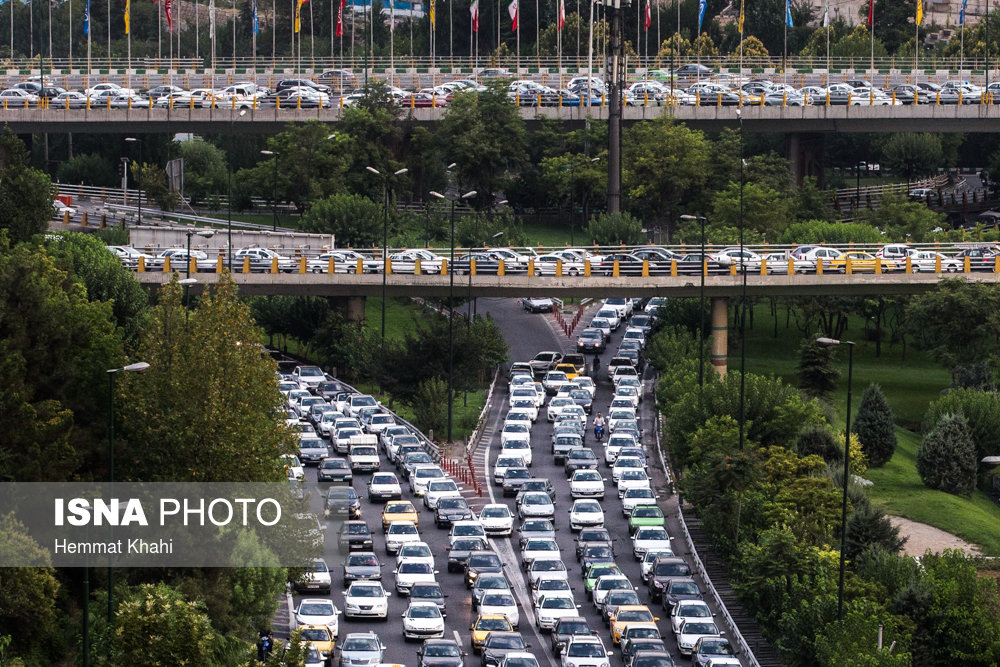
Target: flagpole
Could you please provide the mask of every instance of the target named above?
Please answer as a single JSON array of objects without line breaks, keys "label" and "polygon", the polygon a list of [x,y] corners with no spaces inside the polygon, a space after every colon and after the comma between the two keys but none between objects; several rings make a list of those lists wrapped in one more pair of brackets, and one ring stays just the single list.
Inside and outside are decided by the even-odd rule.
[{"label": "flagpole", "polygon": [[[562,25],[561,21],[563,0],[557,0],[557,59],[558,81],[558,88],[561,92],[562,86]],[[538,48],[537,38],[536,41],[536,52]]]},{"label": "flagpole", "polygon": [[91,59],[91,35],[92,29],[91,29],[90,6],[90,0],[84,0],[88,3],[87,6],[87,61],[88,78],[92,68]]},{"label": "flagpole", "polygon": [[395,0],[388,0],[390,4],[390,61],[389,84],[391,86],[393,85],[394,67],[394,33],[395,27],[394,6]]},{"label": "flagpole", "polygon": [[832,31],[830,27],[829,14],[829,0],[827,0],[824,18],[824,26],[826,30],[826,50],[827,72],[827,82],[829,82],[829,75],[831,68],[830,52],[831,34]]},{"label": "flagpole", "polygon": [[[917,80],[917,74],[919,50],[919,33],[920,21],[915,19],[915,41],[913,74],[914,76],[914,84]],[[916,18],[922,18],[922,4],[923,0],[917,0],[917,11],[918,15]]]},{"label": "flagpole", "polygon": [[[593,69],[593,55],[594,15],[594,6],[595,0],[590,0],[590,13],[589,28],[588,51],[588,62],[587,69],[588,77],[587,82],[588,98],[587,102],[589,105],[593,95],[592,89]],[[588,111],[587,118],[587,125],[589,129],[589,122],[590,114]]]},{"label": "flagpole", "polygon": [[[110,71],[111,64],[110,60],[112,56],[111,45],[111,2],[108,0],[107,7],[107,22],[106,26],[107,30],[107,48],[106,57],[108,60],[108,67]],[[32,6],[32,14],[33,12],[33,4]]]},{"label": "flagpole", "polygon": [[787,3],[791,0],[786,0],[786,15],[784,23],[783,53],[782,62],[782,85],[786,84],[787,64],[787,42],[788,22],[787,17],[788,5]]},{"label": "flagpole", "polygon": [[539,26],[540,20],[540,9],[539,0],[536,0],[536,65],[540,68],[540,48],[539,44],[540,30]]},{"label": "flagpole", "polygon": [[72,15],[72,0],[66,3],[68,4],[69,16],[68,41],[68,57],[69,69],[72,70],[72,30],[73,26]]},{"label": "flagpole", "polygon": [[870,0],[868,25],[870,32],[870,72],[869,76],[873,81],[875,76],[874,57],[874,26],[873,3],[874,0]]},{"label": "flagpole", "polygon": [[[126,87],[131,89],[131,72],[132,68],[131,63],[131,34],[130,28],[126,30],[127,40],[127,65],[126,78],[127,82]],[[129,24],[130,22],[130,0],[126,0],[126,10],[129,14]]]},{"label": "flagpole", "polygon": [[157,44],[158,48],[157,57],[158,61],[162,59],[162,26],[161,7],[162,3],[157,2],[157,26],[158,30],[157,35]]}]

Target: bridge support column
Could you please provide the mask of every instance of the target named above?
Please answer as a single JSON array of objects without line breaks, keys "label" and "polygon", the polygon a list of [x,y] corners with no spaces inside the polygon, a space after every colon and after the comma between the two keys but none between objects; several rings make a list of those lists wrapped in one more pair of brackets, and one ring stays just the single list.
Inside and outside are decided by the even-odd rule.
[{"label": "bridge support column", "polygon": [[810,176],[815,178],[819,187],[823,187],[823,170],[824,138],[822,134],[806,133],[788,133],[786,137],[786,156],[789,162],[789,167],[797,186],[801,186],[805,177]]},{"label": "bridge support column", "polygon": [[728,345],[728,297],[712,297],[711,302],[711,353],[710,360],[712,366],[720,376],[724,376],[727,371]]},{"label": "bridge support column", "polygon": [[362,296],[335,296],[327,298],[330,309],[339,311],[348,321],[360,326],[364,324],[365,320],[366,297]]}]

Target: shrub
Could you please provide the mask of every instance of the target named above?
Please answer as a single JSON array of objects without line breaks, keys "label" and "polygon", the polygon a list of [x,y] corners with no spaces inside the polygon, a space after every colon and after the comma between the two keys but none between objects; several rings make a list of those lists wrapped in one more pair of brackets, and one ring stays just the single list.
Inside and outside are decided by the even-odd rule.
[{"label": "shrub", "polygon": [[977,464],[976,453],[966,418],[959,414],[944,414],[938,421],[932,430],[927,434],[917,452],[917,471],[926,486],[958,495],[970,496],[975,486]]},{"label": "shrub", "polygon": [[839,374],[832,362],[832,348],[819,345],[815,341],[816,336],[802,341],[799,351],[798,374],[798,387],[807,395],[815,398],[826,399],[835,387]]},{"label": "shrub", "polygon": [[866,390],[862,398],[854,425],[853,432],[857,434],[869,463],[873,467],[880,467],[892,459],[897,443],[892,410],[877,384],[871,384]]},{"label": "shrub", "polygon": [[813,425],[802,429],[798,435],[796,442],[796,449],[800,456],[816,455],[821,457],[829,463],[840,463],[843,459],[843,439],[838,440],[834,433],[825,425]]},{"label": "shrub", "polygon": [[627,213],[618,213],[614,214],[602,213],[593,217],[588,224],[587,233],[591,238],[594,244],[602,246],[625,245],[635,245],[647,241],[640,222]]}]

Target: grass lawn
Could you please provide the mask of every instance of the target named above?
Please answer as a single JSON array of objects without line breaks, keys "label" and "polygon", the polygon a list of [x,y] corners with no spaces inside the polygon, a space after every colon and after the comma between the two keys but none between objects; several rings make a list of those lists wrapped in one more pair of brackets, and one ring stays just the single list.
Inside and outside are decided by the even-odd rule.
[{"label": "grass lawn", "polygon": [[[570,244],[571,236],[568,221],[565,225],[539,224],[531,222],[531,215],[523,218],[526,241],[528,246],[564,247]],[[577,220],[574,227],[573,239],[577,246],[587,244],[588,238]]]},{"label": "grass lawn", "polygon": [[[389,298],[386,302],[386,339],[394,339],[403,340],[408,332],[412,331],[424,308],[420,304],[407,300]],[[381,298],[375,297],[367,297],[365,307],[365,326],[377,331],[381,331]]]},{"label": "grass lawn", "polygon": [[980,545],[985,555],[1000,556],[1000,508],[979,490],[969,499],[929,489],[923,485],[916,471],[916,453],[920,440],[919,434],[897,428],[898,444],[894,458],[883,468],[869,470],[864,476],[875,484],[868,490],[872,499],[886,508],[888,512],[931,525],[955,534],[968,541]]},{"label": "grass lawn", "polygon": [[[908,347],[904,362],[901,347],[883,343],[881,357],[875,358],[875,343],[864,340],[861,317],[853,316],[842,339],[855,341],[852,412],[856,413],[861,396],[870,382],[880,384],[894,412],[899,443],[894,458],[883,468],[869,470],[865,476],[875,484],[869,490],[871,497],[890,513],[937,527],[979,545],[987,555],[1000,555],[1000,508],[980,491],[968,499],[925,488],[916,471],[916,451],[920,441],[917,430],[928,405],[950,384],[950,374],[918,351]],[[796,371],[799,345],[803,337],[793,324],[786,330],[784,309],[778,309],[778,337],[773,336],[774,321],[766,304],[756,307],[754,329],[748,328],[746,366],[748,372],[777,375],[793,385],[797,382]],[[847,376],[847,350],[838,350],[836,354],[841,375],[833,397],[841,430],[846,406]],[[738,370],[740,362],[739,349],[732,345],[728,368]]]}]

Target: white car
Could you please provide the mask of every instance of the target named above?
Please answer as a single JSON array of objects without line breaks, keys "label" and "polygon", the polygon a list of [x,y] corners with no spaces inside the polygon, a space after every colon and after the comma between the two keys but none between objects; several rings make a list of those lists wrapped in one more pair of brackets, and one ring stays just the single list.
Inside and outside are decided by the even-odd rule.
[{"label": "white car", "polygon": [[446,478],[442,469],[435,465],[417,465],[411,472],[409,479],[410,489],[413,494],[419,497],[425,494],[429,483],[433,480]]},{"label": "white car", "polygon": [[621,574],[609,574],[598,577],[594,584],[592,594],[592,598],[595,606],[600,609],[611,590],[634,590],[634,586],[628,578]]},{"label": "white car", "polygon": [[324,591],[328,593],[331,591],[332,581],[329,569],[325,561],[321,558],[314,558],[306,568],[302,577],[296,584],[296,589],[317,590]]},{"label": "white car", "polygon": [[344,614],[346,619],[371,617],[383,619],[387,619],[389,593],[385,591],[380,582],[362,581],[352,582],[344,594]]},{"label": "white car", "polygon": [[479,515],[479,520],[487,534],[491,536],[510,536],[513,530],[514,516],[510,509],[506,504],[501,503],[487,504],[481,511]]},{"label": "white car", "polygon": [[531,400],[537,409],[544,403],[544,395],[540,397],[535,390],[533,382],[531,383],[513,387],[508,398],[508,407],[513,408],[516,400],[521,399]]},{"label": "white car", "polygon": [[557,579],[568,580],[568,570],[564,562],[560,560],[550,559],[536,559],[527,569],[529,584],[532,587],[538,587],[540,581],[550,579]]},{"label": "white car", "polygon": [[672,551],[671,543],[671,539],[666,530],[660,526],[647,526],[638,529],[632,539],[633,545],[633,555],[638,560],[642,558],[647,551]]},{"label": "white car", "polygon": [[337,609],[332,600],[307,598],[301,600],[294,613],[296,625],[318,625],[327,627],[333,636],[337,636],[339,629],[338,617],[341,612]]},{"label": "white car", "polygon": [[557,621],[563,618],[580,617],[579,607],[574,600],[561,596],[543,596],[535,608],[536,623],[539,630],[543,632],[551,632]]},{"label": "white car", "polygon": [[605,495],[605,480],[597,470],[591,469],[582,469],[574,472],[570,482],[570,487],[571,497],[575,499],[582,498],[591,498],[604,499]]},{"label": "white car", "polygon": [[401,487],[395,473],[389,472],[377,472],[372,475],[367,488],[368,498],[369,502],[393,500],[401,499],[402,492]]},{"label": "white car", "polygon": [[661,556],[666,557],[674,557],[674,552],[670,549],[660,549],[647,550],[640,562],[640,568],[641,578],[643,582],[648,583],[650,574],[654,563],[656,559]]},{"label": "white car", "polygon": [[531,589],[532,601],[532,606],[537,606],[542,597],[548,595],[566,597],[571,600],[575,600],[572,588],[568,580],[562,579],[540,579],[536,586]]},{"label": "white car", "polygon": [[439,638],[444,637],[445,623],[439,607],[435,602],[411,602],[406,611],[402,614],[404,639],[416,639]]},{"label": "white car", "polygon": [[625,469],[645,469],[642,460],[636,457],[629,457],[619,456],[612,467],[612,482],[617,485]]},{"label": "white car", "polygon": [[642,505],[656,505],[657,497],[649,487],[629,488],[625,493],[622,499],[622,508],[623,514],[627,519],[636,507]]},{"label": "white car", "polygon": [[560,413],[560,420],[574,419],[584,426],[586,428],[588,421],[588,417],[584,408],[578,405],[564,407]]},{"label": "white car", "polygon": [[509,442],[519,442],[530,443],[530,428],[523,423],[507,421],[504,425],[500,434],[501,449]]},{"label": "white car", "polygon": [[609,411],[606,419],[608,427],[608,432],[614,432],[619,423],[637,420],[636,410],[632,407],[619,407]]},{"label": "white car", "polygon": [[585,262],[577,258],[570,256],[566,256],[562,253],[547,253],[534,258],[536,273],[542,276],[555,276],[557,272],[557,267],[561,261],[561,271],[563,276],[582,276],[585,272]]},{"label": "white car", "polygon": [[647,472],[643,469],[628,468],[622,471],[621,475],[618,482],[618,494],[620,499],[624,497],[627,491],[634,488],[651,488],[651,481]]},{"label": "white car", "polygon": [[502,445],[498,456],[520,457],[526,467],[531,467],[533,458],[530,441],[520,440],[509,440]]},{"label": "white car", "polygon": [[737,271],[759,272],[761,264],[761,256],[749,249],[744,247],[741,254],[741,249],[738,247],[730,247],[708,256],[726,267],[734,265],[737,267]]},{"label": "white car", "polygon": [[415,273],[416,263],[416,259],[420,260],[422,274],[440,274],[444,258],[438,256],[428,250],[422,249],[411,249],[396,253],[390,254],[389,258],[391,262],[391,269],[393,273],[402,273],[411,274]]},{"label": "white car", "polygon": [[414,584],[419,583],[432,583],[436,581],[436,577],[437,571],[433,569],[433,566],[421,559],[411,559],[401,561],[394,572],[396,591],[401,595],[408,595]]},{"label": "white car", "polygon": [[556,395],[562,387],[571,382],[566,373],[559,371],[549,371],[544,377],[542,383],[547,394]]},{"label": "white car", "polygon": [[522,548],[521,553],[522,564],[526,568],[530,566],[535,560],[561,560],[561,554],[558,545],[554,539],[546,538],[534,538],[528,540]]},{"label": "white car", "polygon": [[484,594],[479,602],[477,612],[481,615],[501,614],[506,616],[515,630],[519,627],[519,611],[515,599],[511,593],[502,591],[492,591]]},{"label": "white car", "polygon": [[395,521],[389,524],[385,537],[386,539],[386,549],[389,554],[395,554],[403,544],[417,542],[421,541],[417,526],[411,521]]},{"label": "white car", "polygon": [[610,661],[609,654],[606,650],[600,637],[595,635],[577,635],[570,638],[563,650],[560,659],[561,667],[608,667]]},{"label": "white car", "polygon": [[604,527],[604,515],[603,510],[598,502],[592,499],[581,499],[574,502],[569,514],[570,520],[570,529],[575,532],[587,527]]},{"label": "white car", "polygon": [[433,568],[435,564],[432,550],[426,542],[419,541],[402,545],[396,555],[396,563],[397,567],[404,561],[423,562],[429,565]]},{"label": "white car", "polygon": [[595,317],[607,320],[612,331],[616,330],[621,326],[622,317],[617,309],[613,307],[602,307],[598,311]]},{"label": "white car", "polygon": [[538,420],[538,407],[534,401],[529,398],[523,397],[512,400],[511,409],[525,412],[529,417],[532,423]]},{"label": "white car", "polygon": [[616,460],[621,449],[627,447],[633,447],[637,445],[635,438],[631,435],[627,433],[615,433],[610,435],[605,445],[605,461],[607,465],[612,466]]},{"label": "white car", "polygon": [[538,518],[550,518],[554,516],[555,508],[553,502],[547,493],[541,492],[529,492],[521,496],[517,504],[518,515],[522,520],[529,517]]},{"label": "white car", "polygon": [[682,655],[691,656],[695,644],[701,637],[707,637],[722,636],[714,621],[707,619],[689,619],[680,624],[679,630],[676,635],[678,649]]},{"label": "white car", "polygon": [[687,620],[696,619],[712,619],[714,615],[711,610],[705,602],[701,600],[680,600],[674,606],[670,615],[670,619],[672,632],[676,635],[679,633],[681,624]]},{"label": "white car", "polygon": [[525,463],[520,455],[503,455],[498,457],[494,465],[494,481],[496,485],[502,484],[506,471],[510,468],[516,468],[525,467]]},{"label": "white car", "polygon": [[482,539],[484,542],[488,540],[485,530],[482,525],[478,520],[461,520],[453,522],[449,535],[449,545],[453,545],[457,539],[472,539],[477,538]]},{"label": "white car", "polygon": [[952,273],[959,272],[964,270],[964,265],[962,261],[953,257],[949,257],[941,253],[929,251],[914,252],[911,256],[911,269],[913,273],[922,272],[933,272],[937,270],[937,260],[940,259],[940,268],[942,272],[947,272]]},{"label": "white car", "polygon": [[576,405],[575,401],[571,398],[567,397],[554,397],[549,403],[546,410],[547,418],[548,422],[555,422],[560,415],[563,409]]},{"label": "white car", "polygon": [[393,415],[385,413],[373,414],[365,428],[369,434],[380,435],[388,427],[396,425],[395,417]]},{"label": "white car", "polygon": [[356,445],[350,447],[348,457],[352,472],[377,471],[380,465],[380,459],[376,445]]},{"label": "white car", "polygon": [[458,486],[455,481],[449,478],[442,479],[432,479],[427,483],[423,501],[425,507],[432,510],[436,509],[439,501],[445,498],[461,498],[462,496]]},{"label": "white car", "polygon": [[305,478],[304,468],[298,457],[294,455],[282,455],[281,458],[287,469],[289,478],[290,479],[300,480]]}]

